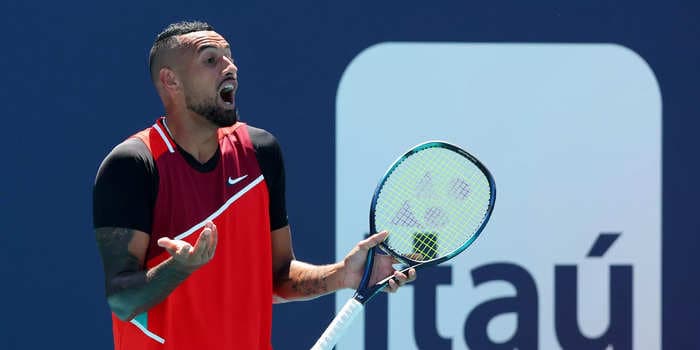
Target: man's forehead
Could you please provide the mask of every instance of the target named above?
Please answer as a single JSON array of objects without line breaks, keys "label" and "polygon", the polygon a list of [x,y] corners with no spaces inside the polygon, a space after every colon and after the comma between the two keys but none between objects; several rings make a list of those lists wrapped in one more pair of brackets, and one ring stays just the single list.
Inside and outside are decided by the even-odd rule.
[{"label": "man's forehead", "polygon": [[221,35],[214,31],[198,31],[185,34],[178,36],[178,38],[180,45],[196,49],[204,47],[214,47],[229,48],[228,42]]}]

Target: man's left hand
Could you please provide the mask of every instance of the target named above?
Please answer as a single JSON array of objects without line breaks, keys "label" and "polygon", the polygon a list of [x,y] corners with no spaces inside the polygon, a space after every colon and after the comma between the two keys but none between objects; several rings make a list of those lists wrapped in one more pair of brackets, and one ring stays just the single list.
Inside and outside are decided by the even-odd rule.
[{"label": "man's left hand", "polygon": [[[389,233],[385,230],[369,237],[364,240],[359,242],[346,256],[343,261],[344,267],[344,274],[343,283],[345,287],[356,289],[359,285],[364,271],[367,255],[369,250],[385,240]],[[416,279],[416,272],[414,268],[409,269],[408,275],[394,269],[392,265],[397,261],[389,255],[375,254],[373,269],[369,284],[373,285],[391,275],[395,277],[390,279],[384,291],[391,292],[395,292],[401,286]]]}]

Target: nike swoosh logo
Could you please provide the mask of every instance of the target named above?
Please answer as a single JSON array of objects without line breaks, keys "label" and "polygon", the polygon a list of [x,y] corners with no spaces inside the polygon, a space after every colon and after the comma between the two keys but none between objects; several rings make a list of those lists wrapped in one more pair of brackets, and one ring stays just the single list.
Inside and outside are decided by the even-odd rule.
[{"label": "nike swoosh logo", "polygon": [[234,179],[230,177],[228,177],[228,185],[234,185],[239,182],[245,179],[248,175],[244,175],[240,177]]}]

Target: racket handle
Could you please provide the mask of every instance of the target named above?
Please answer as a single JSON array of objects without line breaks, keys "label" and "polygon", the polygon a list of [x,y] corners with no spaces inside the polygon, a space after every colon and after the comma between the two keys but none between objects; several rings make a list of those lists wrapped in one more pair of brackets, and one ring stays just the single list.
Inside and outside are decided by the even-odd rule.
[{"label": "racket handle", "polygon": [[363,304],[352,298],[346,302],[346,303],[312,348],[310,350],[331,350],[342,337],[356,316],[362,312]]}]

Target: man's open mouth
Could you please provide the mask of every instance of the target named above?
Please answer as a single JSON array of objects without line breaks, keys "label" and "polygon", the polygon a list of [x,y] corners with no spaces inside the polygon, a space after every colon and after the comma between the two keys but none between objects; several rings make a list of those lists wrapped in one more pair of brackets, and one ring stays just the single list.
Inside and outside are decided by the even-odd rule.
[{"label": "man's open mouth", "polygon": [[234,101],[235,88],[234,84],[230,82],[225,82],[221,87],[219,91],[219,94],[222,99],[224,103],[224,104],[233,105]]}]

